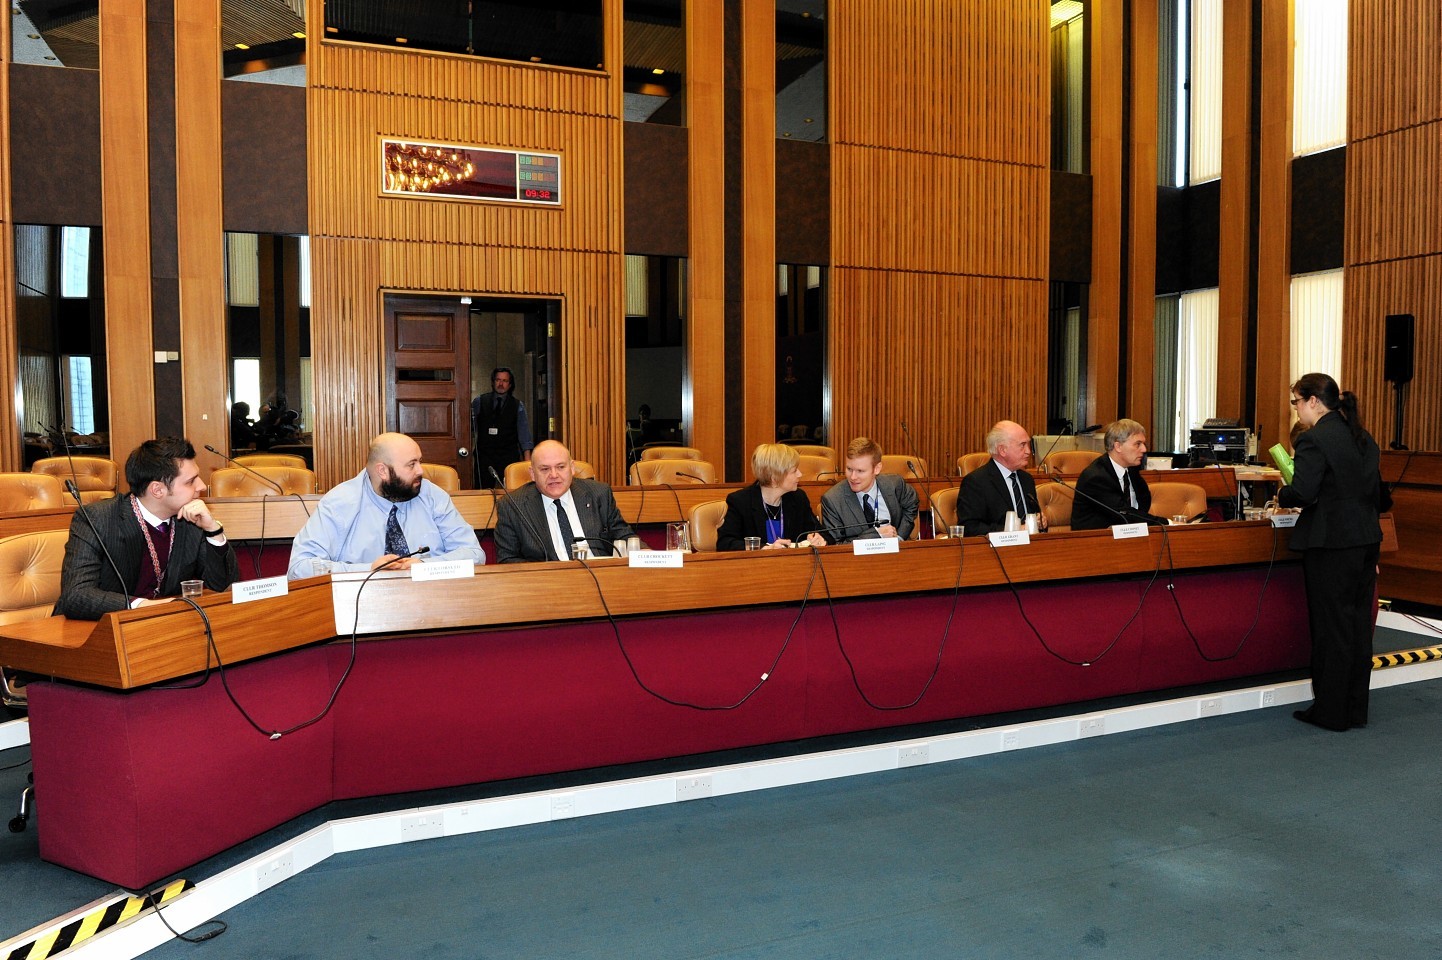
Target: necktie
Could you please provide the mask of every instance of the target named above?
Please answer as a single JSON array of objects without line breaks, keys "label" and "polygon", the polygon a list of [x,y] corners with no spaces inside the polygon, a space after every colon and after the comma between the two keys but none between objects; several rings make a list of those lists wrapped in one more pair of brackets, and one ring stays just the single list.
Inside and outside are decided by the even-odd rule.
[{"label": "necktie", "polygon": [[493,413],[499,413],[503,400],[504,399],[499,395],[494,398],[493,409]]},{"label": "necktie", "polygon": [[157,564],[162,572],[167,569],[169,552],[171,547],[171,540],[170,535],[171,521],[164,521],[155,528],[157,536],[153,537]]},{"label": "necktie", "polygon": [[570,559],[570,550],[576,539],[566,511],[560,499],[556,499],[552,501],[556,511],[557,525],[560,532],[562,541],[566,548],[566,553],[557,559]]},{"label": "necktie", "polygon": [[872,504],[869,494],[863,496],[863,513],[865,521],[868,525],[875,525],[876,519],[876,512]]},{"label": "necktie", "polygon": [[1016,506],[1016,513],[1018,518],[1024,518],[1029,512],[1027,508],[1017,473],[1013,472],[1010,477],[1013,495]]},{"label": "necktie", "polygon": [[1129,509],[1134,506],[1133,499],[1133,492],[1130,480],[1130,476],[1129,472],[1124,472],[1122,484],[1124,496],[1124,506]]},{"label": "necktie", "polygon": [[398,506],[392,505],[386,525],[385,542],[385,548],[387,553],[397,556],[403,556],[409,552],[408,544],[399,522],[397,514]]}]

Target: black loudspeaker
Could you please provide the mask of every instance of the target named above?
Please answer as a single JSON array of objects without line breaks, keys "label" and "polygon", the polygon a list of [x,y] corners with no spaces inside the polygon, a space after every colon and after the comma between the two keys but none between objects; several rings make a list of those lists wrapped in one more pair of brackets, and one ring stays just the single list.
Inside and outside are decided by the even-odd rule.
[{"label": "black loudspeaker", "polygon": [[1385,327],[1384,380],[1398,384],[1408,383],[1413,377],[1414,369],[1414,337],[1415,317],[1409,314],[1387,315]]}]

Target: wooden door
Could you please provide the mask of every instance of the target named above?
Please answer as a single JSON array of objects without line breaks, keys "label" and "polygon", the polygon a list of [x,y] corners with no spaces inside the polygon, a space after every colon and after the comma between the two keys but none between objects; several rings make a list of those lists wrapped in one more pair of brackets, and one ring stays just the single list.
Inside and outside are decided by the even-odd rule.
[{"label": "wooden door", "polygon": [[454,297],[421,297],[387,294],[384,307],[386,334],[387,429],[410,435],[420,446],[424,461],[456,467],[463,487],[471,488],[473,469],[470,457],[470,357],[469,306]]}]

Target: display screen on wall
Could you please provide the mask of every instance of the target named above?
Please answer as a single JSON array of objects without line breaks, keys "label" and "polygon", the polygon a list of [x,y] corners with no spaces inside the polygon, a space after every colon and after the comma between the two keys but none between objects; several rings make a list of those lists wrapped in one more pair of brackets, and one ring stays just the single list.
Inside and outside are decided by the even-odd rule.
[{"label": "display screen on wall", "polygon": [[560,154],[509,150],[452,144],[442,144],[382,138],[381,142],[382,166],[382,194],[396,196],[491,201],[559,206],[561,202],[561,158]]}]

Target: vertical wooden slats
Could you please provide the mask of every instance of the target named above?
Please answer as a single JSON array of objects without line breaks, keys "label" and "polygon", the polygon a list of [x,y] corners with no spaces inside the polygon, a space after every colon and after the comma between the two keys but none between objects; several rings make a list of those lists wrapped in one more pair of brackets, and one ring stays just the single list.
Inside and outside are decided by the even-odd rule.
[{"label": "vertical wooden slats", "polygon": [[0,353],[0,368],[7,372],[3,380],[13,388],[0,391],[0,470],[11,472],[20,470],[22,460],[20,412],[16,400],[20,390],[15,382],[19,364],[16,303],[14,231],[12,201],[10,115],[11,17],[4,17],[0,27],[0,279]]},{"label": "vertical wooden slats", "polygon": [[1089,4],[1087,24],[1090,31],[1091,71],[1091,171],[1093,187],[1092,238],[1092,282],[1090,286],[1087,331],[1086,419],[1102,424],[1119,415],[1120,389],[1121,297],[1123,266],[1121,251],[1123,196],[1123,70],[1125,27],[1124,7],[1119,1]]},{"label": "vertical wooden slats", "polygon": [[144,0],[115,0],[102,5],[99,16],[100,59],[101,174],[105,292],[105,317],[110,420],[109,428],[112,457],[122,461],[134,447],[155,434],[148,170],[146,15]]},{"label": "vertical wooden slats", "polygon": [[1393,391],[1383,378],[1385,316],[1405,312],[1416,317],[1414,366],[1417,374],[1406,393],[1404,444],[1413,449],[1442,449],[1442,383],[1435,374],[1442,362],[1442,175],[1442,62],[1436,54],[1442,41],[1442,8],[1430,0],[1352,0],[1349,9],[1349,142],[1347,158],[1344,327],[1342,385],[1357,392],[1363,413],[1379,440],[1386,443],[1394,434]]},{"label": "vertical wooden slats", "polygon": [[[609,479],[622,477],[624,429],[624,354],[621,218],[621,5],[607,4],[605,25],[609,75],[325,42],[310,45],[308,100],[309,219],[312,237],[312,325],[316,410],[316,465],[322,484],[331,485],[358,471],[369,437],[384,428],[382,296],[385,291],[488,294],[561,298],[564,360],[559,419],[563,440]],[[379,140],[381,136],[535,149],[563,154],[563,210],[493,204],[384,198],[379,195]],[[318,4],[310,6],[310,36],[323,36]],[[545,423],[532,428],[544,436]]]},{"label": "vertical wooden slats", "polygon": [[1223,4],[1222,23],[1223,38],[1222,131],[1218,268],[1218,324],[1216,416],[1241,417],[1251,296],[1252,230],[1251,226],[1252,164],[1251,160],[1252,4],[1234,2]]},{"label": "vertical wooden slats", "polygon": [[723,473],[725,461],[725,397],[727,368],[725,352],[725,116],[724,103],[725,55],[723,5],[712,0],[688,0],[685,7],[687,76],[686,81],[687,119],[689,142],[688,226],[689,264],[689,311],[686,334],[687,371],[683,391],[683,416],[689,429],[688,441]]},{"label": "vertical wooden slats", "polygon": [[[832,283],[828,349],[833,390],[829,436],[838,448],[855,435],[871,435],[888,451],[920,455],[938,472],[949,472],[956,455],[980,448],[985,430],[1000,417],[1015,418],[1039,430],[1044,426],[1049,182],[1046,8],[1042,6],[987,0],[957,3],[946,0],[860,0],[831,6],[830,108],[832,147]],[[899,97],[898,89],[915,89],[916,96]],[[900,427],[908,423],[913,444]]]},{"label": "vertical wooden slats", "polygon": [[1157,151],[1158,95],[1158,13],[1156,3],[1142,1],[1131,5],[1132,74],[1129,93],[1131,117],[1130,203],[1128,220],[1127,269],[1127,404],[1124,414],[1155,432],[1154,399],[1156,303]]},{"label": "vertical wooden slats", "polygon": [[1258,449],[1263,452],[1287,437],[1292,417],[1288,402],[1290,379],[1290,309],[1291,183],[1293,87],[1293,0],[1265,0],[1262,8],[1260,126],[1258,164],[1257,299],[1255,405],[1251,423],[1258,436]]},{"label": "vertical wooden slats", "polygon": [[774,441],[776,418],[776,143],[775,36],[776,6],[773,0],[742,0],[743,177],[742,215],[745,226],[742,238],[743,279],[744,425],[743,449],[748,452],[758,443]]},{"label": "vertical wooden slats", "polygon": [[198,450],[207,444],[228,450],[228,411],[226,406],[227,344],[221,157],[221,89],[220,0],[190,0],[175,7],[176,232],[178,247],[178,285],[183,382],[183,412],[185,433]]}]

